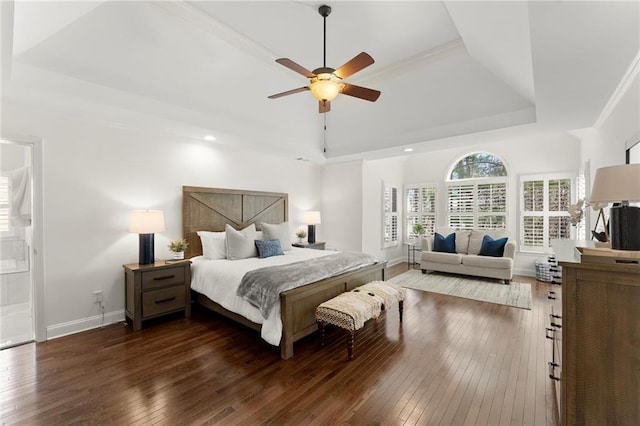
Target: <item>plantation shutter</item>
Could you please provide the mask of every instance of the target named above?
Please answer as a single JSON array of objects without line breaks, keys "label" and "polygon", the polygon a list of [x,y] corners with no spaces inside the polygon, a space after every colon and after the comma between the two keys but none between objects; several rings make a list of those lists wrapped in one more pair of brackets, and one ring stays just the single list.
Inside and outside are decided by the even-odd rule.
[{"label": "plantation shutter", "polygon": [[419,237],[413,231],[413,226],[419,223],[423,225],[425,229],[425,235],[431,235],[435,232],[436,214],[436,203],[437,189],[435,184],[420,184],[405,187],[406,215],[406,227],[405,238],[412,239]]},{"label": "plantation shutter", "polygon": [[506,228],[507,206],[507,193],[506,178],[495,178],[493,182],[484,183],[487,179],[479,180],[462,184],[456,182],[448,184],[447,188],[448,202],[448,226],[457,229],[489,229]]}]

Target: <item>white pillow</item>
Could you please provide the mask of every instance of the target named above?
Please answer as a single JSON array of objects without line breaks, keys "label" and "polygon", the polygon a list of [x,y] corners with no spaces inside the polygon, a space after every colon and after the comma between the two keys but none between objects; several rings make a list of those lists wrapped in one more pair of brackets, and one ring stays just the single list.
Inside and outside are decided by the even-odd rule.
[{"label": "white pillow", "polygon": [[198,231],[197,234],[200,238],[203,251],[203,258],[214,260],[219,259],[224,259],[227,257],[226,252],[226,235],[224,231],[220,232],[202,231]]},{"label": "white pillow", "polygon": [[283,251],[288,251],[292,250],[291,242],[292,240],[288,221],[278,224],[270,224],[262,222],[261,226],[263,233],[263,240],[279,239],[282,247]]},{"label": "white pillow", "polygon": [[249,258],[259,256],[254,242],[257,238],[257,233],[254,223],[241,231],[234,230],[234,228],[227,224],[225,227],[226,236],[227,258],[232,260]]}]

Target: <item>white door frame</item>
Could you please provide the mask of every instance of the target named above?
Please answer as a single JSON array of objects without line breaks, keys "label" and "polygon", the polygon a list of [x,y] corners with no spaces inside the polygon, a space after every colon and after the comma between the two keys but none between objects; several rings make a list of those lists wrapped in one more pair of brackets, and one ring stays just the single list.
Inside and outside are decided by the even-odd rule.
[{"label": "white door frame", "polygon": [[38,342],[47,341],[45,310],[44,264],[43,203],[43,156],[42,139],[30,136],[20,136],[9,134],[2,134],[2,139],[15,143],[25,145],[29,145],[32,149],[32,180],[33,190],[32,217],[33,235],[30,259],[32,270],[33,307],[35,340]]}]

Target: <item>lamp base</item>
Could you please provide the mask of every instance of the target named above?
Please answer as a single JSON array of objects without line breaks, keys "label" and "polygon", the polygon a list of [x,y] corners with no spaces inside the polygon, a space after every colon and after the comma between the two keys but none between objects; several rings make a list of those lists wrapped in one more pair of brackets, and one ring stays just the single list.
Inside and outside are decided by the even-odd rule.
[{"label": "lamp base", "polygon": [[311,244],[315,243],[316,242],[315,235],[315,225],[308,224],[308,243]]},{"label": "lamp base", "polygon": [[640,251],[640,207],[624,205],[614,206],[610,209],[610,228],[611,248],[619,250],[636,250]]},{"label": "lamp base", "polygon": [[139,265],[148,265],[154,263],[154,236],[153,232],[148,234],[139,234]]}]

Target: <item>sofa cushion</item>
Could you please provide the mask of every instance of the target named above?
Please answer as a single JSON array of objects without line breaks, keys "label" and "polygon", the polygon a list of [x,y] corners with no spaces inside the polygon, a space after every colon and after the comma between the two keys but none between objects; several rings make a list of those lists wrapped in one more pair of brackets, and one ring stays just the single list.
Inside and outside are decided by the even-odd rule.
[{"label": "sofa cushion", "polygon": [[462,258],[465,256],[455,253],[448,253],[432,251],[423,251],[421,254],[421,260],[426,261],[432,262],[458,265],[462,263]]},{"label": "sofa cushion", "polygon": [[484,236],[488,235],[494,239],[508,237],[508,231],[501,229],[495,230],[472,230],[469,239],[468,254],[472,254],[475,255],[479,254]]},{"label": "sofa cushion", "polygon": [[508,238],[506,237],[495,240],[488,235],[485,235],[483,239],[480,251],[477,255],[483,256],[502,257],[504,253],[504,249]]},{"label": "sofa cushion", "polygon": [[457,253],[464,254],[468,254],[469,243],[469,239],[471,232],[470,230],[456,230],[455,233],[456,237],[455,238],[455,248]]},{"label": "sofa cushion", "polygon": [[462,264],[469,266],[480,267],[484,268],[507,269],[511,269],[513,265],[513,261],[511,258],[501,257],[482,256],[472,255],[467,255],[462,257]]},{"label": "sofa cushion", "polygon": [[456,235],[454,232],[445,237],[438,233],[434,233],[434,251],[438,252],[447,253],[456,253],[455,241]]}]

